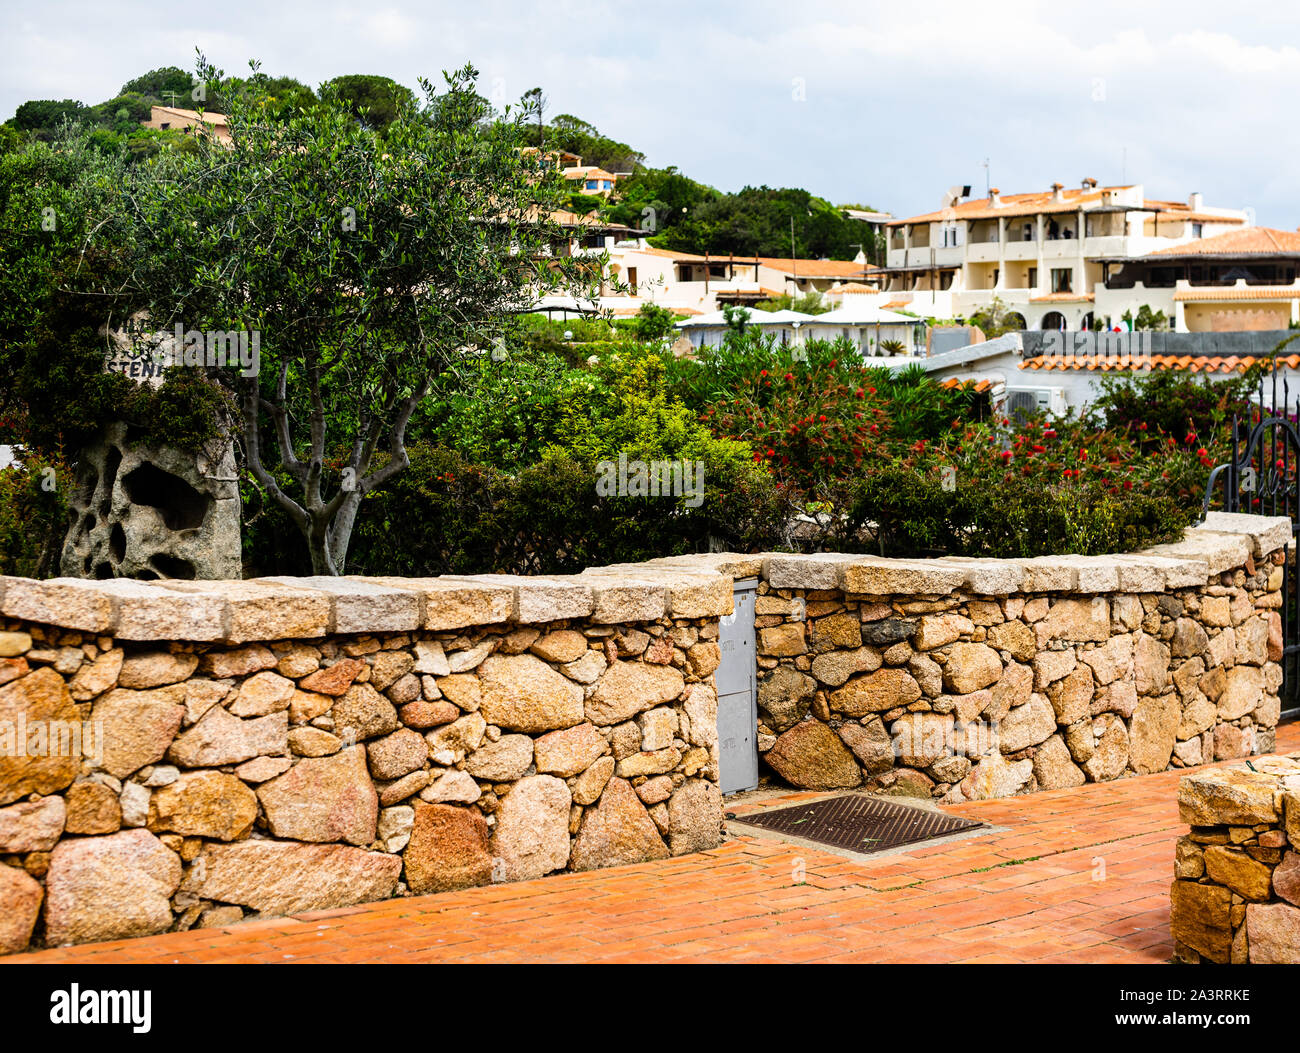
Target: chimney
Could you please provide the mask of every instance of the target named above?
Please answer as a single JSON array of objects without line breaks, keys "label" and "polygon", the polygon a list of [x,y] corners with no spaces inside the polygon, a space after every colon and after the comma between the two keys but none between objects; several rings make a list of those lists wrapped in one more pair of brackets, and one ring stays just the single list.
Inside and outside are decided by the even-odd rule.
[{"label": "chimney", "polygon": [[1052,192],[1052,200],[1055,202],[1059,202],[1063,200],[1063,184],[1058,181],[1053,183],[1051,186]]},{"label": "chimney", "polygon": [[1192,192],[1189,197],[1189,207],[1191,211],[1198,212],[1203,208],[1203,195],[1199,192]]},{"label": "chimney", "polygon": [[1085,177],[1081,182],[1081,187],[1084,192],[1088,192],[1096,187],[1098,182],[1095,178],[1089,177]]},{"label": "chimney", "polygon": [[989,189],[990,201],[990,206],[995,208],[1001,206],[1000,191],[998,187],[992,187]]}]

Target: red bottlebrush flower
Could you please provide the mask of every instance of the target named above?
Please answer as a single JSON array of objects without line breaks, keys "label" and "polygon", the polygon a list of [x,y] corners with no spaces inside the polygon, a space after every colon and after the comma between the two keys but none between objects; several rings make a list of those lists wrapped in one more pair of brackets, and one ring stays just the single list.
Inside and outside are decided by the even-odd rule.
[{"label": "red bottlebrush flower", "polygon": [[790,381],[794,380],[794,375],[791,373],[787,373],[783,376],[786,381]]},{"label": "red bottlebrush flower", "polygon": [[1044,428],[1043,435],[1044,439],[1050,439],[1055,438],[1057,433],[1054,429],[1050,428]]},{"label": "red bottlebrush flower", "polygon": [[1198,457],[1204,458],[1208,456],[1208,451],[1203,447],[1196,450]]},{"label": "red bottlebrush flower", "polygon": [[1002,450],[1000,456],[1004,462],[1009,462],[1012,457],[1012,451],[1008,450]]},{"label": "red bottlebrush flower", "polygon": [[1037,453],[1046,452],[1046,447],[1040,444],[1034,444],[1031,448],[1033,452]]},{"label": "red bottlebrush flower", "polygon": [[771,381],[769,380],[765,380],[764,382],[764,386],[771,386]]},{"label": "red bottlebrush flower", "polygon": [[767,377],[769,372],[765,370],[761,370],[760,373],[760,377]]},{"label": "red bottlebrush flower", "polygon": [[860,412],[855,412],[854,414],[854,418],[857,419],[862,419],[864,415]]},{"label": "red bottlebrush flower", "polygon": [[831,359],[829,363],[830,368],[834,368],[837,366],[838,360],[836,359]]},{"label": "red bottlebrush flower", "polygon": [[1086,462],[1088,459],[1088,454],[1086,448],[1080,448],[1078,455],[1078,460]]},{"label": "red bottlebrush flower", "polygon": [[1137,425],[1137,430],[1144,432],[1148,430],[1148,426],[1146,422],[1142,422]]},{"label": "red bottlebrush flower", "polygon": [[818,423],[826,423],[828,418],[824,415],[818,415]]},{"label": "red bottlebrush flower", "polygon": [[875,423],[870,426],[870,431],[873,433],[877,433],[879,429]]},{"label": "red bottlebrush flower", "polygon": [[1185,438],[1185,442],[1190,445],[1196,441],[1197,436],[1194,431],[1188,433]]},{"label": "red bottlebrush flower", "polygon": [[762,460],[764,455],[759,451],[755,451],[753,454],[753,460],[757,462]]},{"label": "red bottlebrush flower", "polygon": [[868,387],[867,389],[868,393],[873,395],[877,393],[877,389],[874,387]]},{"label": "red bottlebrush flower", "polygon": [[864,396],[864,389],[859,387],[855,392],[855,397],[861,400]]},{"label": "red bottlebrush flower", "polygon": [[771,457],[775,456],[775,449],[769,448],[766,453],[766,456],[770,458]]}]

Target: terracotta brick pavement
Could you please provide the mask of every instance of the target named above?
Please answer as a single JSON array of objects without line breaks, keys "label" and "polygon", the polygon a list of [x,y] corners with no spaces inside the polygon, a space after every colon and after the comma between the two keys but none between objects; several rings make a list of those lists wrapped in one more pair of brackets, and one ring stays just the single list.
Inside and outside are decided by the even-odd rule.
[{"label": "terracotta brick pavement", "polygon": [[[1168,895],[1178,823],[1174,772],[1022,797],[954,806],[947,810],[1003,829],[875,858],[854,858],[741,832],[714,851],[663,861],[240,924],[9,957],[4,962],[123,963],[253,962],[1161,962],[1169,959]],[[1278,751],[1300,750],[1300,722],[1279,728]],[[825,796],[793,793],[778,800],[734,805],[736,812]]]}]

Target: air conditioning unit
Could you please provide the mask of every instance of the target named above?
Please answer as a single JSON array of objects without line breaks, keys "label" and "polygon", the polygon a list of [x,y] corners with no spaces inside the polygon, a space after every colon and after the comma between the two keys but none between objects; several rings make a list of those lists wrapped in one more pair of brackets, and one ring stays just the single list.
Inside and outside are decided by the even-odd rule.
[{"label": "air conditioning unit", "polygon": [[1005,399],[1003,403],[1003,412],[1009,416],[1016,414],[1027,416],[1042,412],[1055,416],[1062,416],[1068,411],[1064,388],[1058,387],[1008,387],[1005,391]]}]

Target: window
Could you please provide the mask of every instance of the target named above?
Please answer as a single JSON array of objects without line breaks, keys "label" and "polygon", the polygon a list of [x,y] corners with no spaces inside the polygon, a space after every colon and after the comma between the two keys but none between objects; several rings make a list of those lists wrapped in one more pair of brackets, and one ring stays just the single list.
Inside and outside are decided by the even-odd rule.
[{"label": "window", "polygon": [[1029,267],[1027,270],[1027,287],[1033,289],[1037,288],[1038,284],[1038,273],[1036,267]]},{"label": "window", "polygon": [[1068,293],[1072,292],[1072,269],[1068,268],[1053,268],[1051,271],[1051,293]]},{"label": "window", "polygon": [[1192,224],[1192,237],[1200,239],[1203,235],[1203,224],[1198,222]]},{"label": "window", "polygon": [[1023,232],[1023,241],[1029,242],[1034,240],[1034,224],[1028,222],[1023,224],[1022,230]]},{"label": "window", "polygon": [[628,267],[627,272],[628,283],[635,294],[638,284],[636,267]]},{"label": "window", "polygon": [[993,268],[991,276],[990,288],[996,288],[999,276],[999,268]]}]

